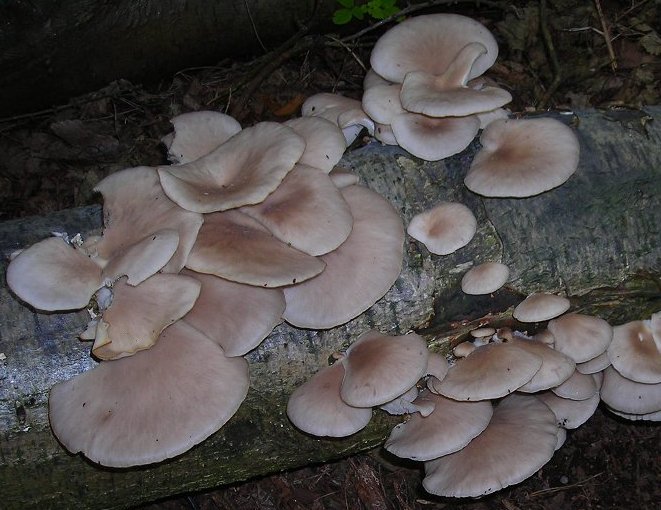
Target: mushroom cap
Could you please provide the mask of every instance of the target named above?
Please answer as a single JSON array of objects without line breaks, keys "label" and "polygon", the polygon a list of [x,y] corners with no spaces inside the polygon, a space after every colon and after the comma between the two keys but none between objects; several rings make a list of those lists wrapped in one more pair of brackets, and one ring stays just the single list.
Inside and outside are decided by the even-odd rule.
[{"label": "mushroom cap", "polygon": [[479,120],[475,116],[435,118],[415,113],[406,112],[394,116],[390,124],[393,133],[399,145],[413,155],[428,161],[438,161],[463,151],[471,142],[479,130]]},{"label": "mushroom cap", "polygon": [[540,322],[555,318],[568,310],[570,306],[570,301],[565,297],[544,293],[532,293],[516,306],[513,312],[513,317],[522,322]]},{"label": "mushroom cap", "polygon": [[459,359],[449,370],[445,378],[439,382],[433,381],[431,390],[437,393],[453,399],[471,401],[491,399],[502,397],[511,393],[532,379],[542,366],[542,358],[522,348],[509,343],[490,343],[479,347],[465,357]]},{"label": "mushroom cap", "polygon": [[606,368],[611,365],[610,360],[606,351],[593,358],[584,362],[576,364],[576,370],[583,374],[592,374],[603,371]]},{"label": "mushroom cap", "polygon": [[372,51],[370,61],[373,70],[387,81],[401,83],[408,72],[415,71],[424,71],[436,75],[442,75],[464,46],[474,42],[480,43],[486,48],[486,52],[475,60],[469,74],[469,79],[474,78],[484,73],[496,61],[498,50],[496,40],[486,27],[471,18],[455,14],[441,13],[411,17],[386,32],[376,43]]},{"label": "mushroom cap", "polygon": [[328,175],[331,179],[336,187],[343,188],[360,183],[360,178],[354,173],[347,169],[340,166],[335,166]]},{"label": "mushroom cap", "polygon": [[264,226],[249,216],[236,210],[207,214],[195,244],[189,255],[186,267],[200,273],[213,274],[232,281],[263,287],[277,287],[297,283],[313,277],[323,271],[325,265],[323,261],[293,248],[274,237]]},{"label": "mushroom cap", "polygon": [[301,111],[302,116],[318,116],[326,119],[340,127],[344,133],[346,145],[350,145],[362,129],[366,128],[370,134],[374,134],[374,121],[364,112],[360,101],[355,99],[336,94],[326,93],[319,93],[309,97],[303,104]]},{"label": "mushroom cap", "polygon": [[168,151],[168,159],[175,164],[184,164],[199,158],[211,152],[241,130],[239,122],[232,117],[223,113],[215,111],[196,111],[177,115],[170,120],[174,128],[174,132],[161,139]]},{"label": "mushroom cap", "polygon": [[386,80],[375,72],[371,67],[365,74],[363,82],[363,90],[365,91],[375,86],[382,85],[388,85],[392,83]]},{"label": "mushroom cap", "polygon": [[482,148],[475,156],[465,179],[465,185],[472,191],[485,197],[528,197],[550,190],[564,183],[577,170],[579,159],[579,142],[573,130],[558,120],[547,118],[538,119],[515,119],[495,120],[485,128],[480,138]]},{"label": "mushroom cap", "polygon": [[476,233],[477,227],[477,221],[471,210],[463,204],[456,202],[444,202],[429,210],[414,216],[407,227],[407,232],[410,236],[424,244],[430,252],[439,255],[448,255],[469,243]]},{"label": "mushroom cap", "polygon": [[338,125],[322,117],[307,117],[292,118],[284,123],[290,127],[306,141],[306,147],[298,163],[313,167],[329,173],[342,157],[346,148],[346,143],[344,135]]},{"label": "mushroom cap", "polygon": [[185,315],[193,306],[200,293],[200,283],[193,278],[176,274],[156,274],[135,286],[128,285],[123,278],[114,283],[112,290],[112,301],[109,307],[104,310],[102,318],[98,325],[92,352],[99,359],[110,360],[132,355],[137,352],[152,347],[164,329]]},{"label": "mushroom cap", "polygon": [[405,112],[400,101],[401,84],[386,84],[374,86],[365,90],[362,97],[362,108],[369,116],[376,123],[389,125],[395,116]]},{"label": "mushroom cap", "polygon": [[390,401],[402,394],[417,383],[427,370],[428,352],[426,343],[419,335],[412,333],[401,336],[388,336],[372,330],[361,335],[347,350],[341,361],[345,369],[344,377],[340,390],[341,399],[353,407],[369,407],[378,406]]},{"label": "mushroom cap", "polygon": [[390,125],[375,123],[375,128],[374,135],[375,139],[385,145],[399,145]]},{"label": "mushroom cap", "polygon": [[636,382],[651,384],[661,383],[661,354],[654,340],[649,321],[632,321],[625,324],[613,327],[613,338],[607,350],[612,366],[624,377]]},{"label": "mushroom cap", "polygon": [[193,326],[222,347],[226,356],[242,356],[259,345],[281,321],[281,317],[285,307],[284,295],[282,289],[270,289],[233,282],[213,275],[204,274],[184,269],[181,274],[194,278],[201,283],[200,295],[192,308],[182,320]]},{"label": "mushroom cap", "polygon": [[605,352],[612,341],[613,329],[604,319],[597,317],[575,313],[570,313],[554,319],[548,323],[548,329],[553,335],[555,349],[569,356],[578,363],[583,363]]},{"label": "mushroom cap", "polygon": [[590,374],[583,374],[575,370],[570,377],[560,384],[552,388],[551,391],[560,397],[572,400],[583,400],[591,398],[599,392],[599,387],[593,376]]},{"label": "mushroom cap", "polygon": [[521,481],[532,475],[551,459],[557,443],[557,428],[555,416],[547,406],[534,397],[514,394],[505,398],[495,407],[491,421],[485,430],[459,451],[425,463],[426,476],[423,481],[424,489],[433,494],[452,497],[477,497],[485,495]]},{"label": "mushroom cap", "polygon": [[305,141],[292,128],[273,122],[261,122],[252,127],[244,129],[207,155],[183,165],[158,167],[161,184],[168,197],[185,209],[202,213],[209,213],[261,202],[269,194],[275,190],[285,176],[294,166],[305,150]]},{"label": "mushroom cap", "polygon": [[337,187],[327,173],[317,168],[297,163],[294,168],[285,178],[279,187],[262,202],[255,205],[241,208],[240,210],[258,221],[263,225],[277,238],[294,248],[314,256],[325,254],[339,247],[348,237],[352,229],[353,219],[350,208]]},{"label": "mushroom cap", "polygon": [[508,341],[538,356],[542,359],[542,365],[539,371],[525,384],[516,391],[531,393],[543,390],[560,385],[572,377],[575,372],[575,363],[573,359],[557,351],[540,341],[535,339],[528,339],[515,336]]},{"label": "mushroom cap", "polygon": [[649,326],[652,332],[653,339],[656,345],[657,350],[661,351],[661,311],[654,313],[651,317]]},{"label": "mushroom cap", "polygon": [[181,454],[216,431],[230,419],[246,396],[249,387],[248,366],[244,358],[226,358],[221,348],[189,325],[179,321],[163,331],[159,339],[152,348],[118,360],[103,362],[96,367],[67,381],[56,384],[51,390],[49,400],[49,416],[52,429],[59,441],[72,453],[81,452],[93,462],[109,467],[127,467],[158,462]]},{"label": "mushroom cap", "polygon": [[287,414],[292,423],[302,431],[317,436],[344,437],[355,433],[367,426],[372,416],[372,408],[361,408],[349,406],[340,397],[340,387],[344,374],[343,364],[337,361],[334,365],[322,368],[306,382],[295,390],[290,397],[287,406]]},{"label": "mushroom cap", "polygon": [[558,426],[567,429],[574,429],[585,423],[595,412],[600,402],[600,395],[597,393],[586,399],[580,400],[574,400],[561,397],[551,391],[543,391],[536,396],[549,407],[556,417]]},{"label": "mushroom cap", "polygon": [[419,398],[418,390],[417,386],[413,386],[403,394],[388,402],[387,402],[380,406],[380,409],[383,410],[392,415],[413,414],[418,413],[422,416],[427,416],[433,412],[435,404],[430,400],[423,397]]},{"label": "mushroom cap", "polygon": [[470,295],[477,295],[490,294],[497,291],[507,282],[510,272],[507,265],[497,262],[487,262],[474,266],[465,273],[461,281],[461,287],[463,292]]},{"label": "mushroom cap", "polygon": [[611,366],[602,371],[604,375],[600,392],[602,401],[611,408],[618,411],[631,414],[646,414],[661,411],[661,383],[651,384],[639,383],[622,376],[616,369]]},{"label": "mushroom cap", "polygon": [[388,201],[376,193],[362,186],[349,186],[341,190],[354,218],[353,229],[346,241],[335,250],[318,258],[326,264],[325,270],[318,276],[300,284],[289,286],[284,289],[287,305],[283,318],[296,327],[319,329],[331,328],[344,323],[359,315],[383,297],[398,278],[403,260],[404,231],[402,222],[397,212]]},{"label": "mushroom cap", "polygon": [[421,396],[435,403],[434,411],[426,417],[415,414],[411,416],[409,420],[394,427],[384,446],[386,450],[399,457],[412,459],[418,461],[428,461],[452,453],[461,449],[484,430],[488,425],[493,413],[493,409],[490,401],[472,402],[465,402],[457,401],[426,391]]},{"label": "mushroom cap", "polygon": [[[177,273],[183,267],[202,223],[202,215],[181,208],[166,196],[161,186],[158,174],[154,168],[141,166],[113,173],[98,183],[94,190],[103,194],[104,226],[103,236],[86,249],[94,252],[96,256],[106,261],[116,258],[131,246],[138,243],[151,234],[168,229],[175,230],[178,235],[178,243],[174,245],[176,250],[173,255],[164,261],[165,265],[158,267],[154,271],[161,269],[165,272]],[[158,252],[164,253],[162,245]]]},{"label": "mushroom cap", "polygon": [[6,273],[7,285],[19,298],[39,310],[47,311],[80,309],[86,306],[95,292],[103,285],[102,281],[101,268],[92,260],[78,249],[69,244],[62,237],[53,237],[42,240],[23,250],[9,263]]}]

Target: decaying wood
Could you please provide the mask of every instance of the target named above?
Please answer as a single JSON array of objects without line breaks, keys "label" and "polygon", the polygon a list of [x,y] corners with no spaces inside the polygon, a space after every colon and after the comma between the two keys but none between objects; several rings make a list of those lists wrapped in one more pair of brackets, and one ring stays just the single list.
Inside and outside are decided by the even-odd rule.
[{"label": "decaying wood", "polygon": [[[35,314],[12,297],[3,281],[7,255],[13,250],[34,243],[53,231],[88,232],[101,226],[99,208],[76,209],[40,218],[13,221],[0,225],[0,247],[3,257],[0,309],[0,477],[2,508],[121,508],[173,494],[202,489],[284,469],[332,459],[379,445],[395,420],[375,411],[373,423],[364,431],[342,440],[316,439],[297,432],[285,416],[286,400],[292,389],[326,363],[330,355],[370,327],[397,334],[422,327],[435,349],[445,347],[471,324],[508,317],[510,306],[530,291],[566,292],[576,309],[597,313],[614,323],[644,317],[661,308],[660,286],[661,264],[661,108],[651,108],[650,115],[656,119],[644,126],[640,116],[626,122],[616,113],[588,112],[560,117],[576,125],[582,148],[579,170],[564,186],[529,199],[483,199],[469,192],[461,183],[477,144],[462,154],[441,163],[421,162],[397,148],[371,145],[346,155],[344,163],[361,175],[364,183],[390,199],[405,220],[443,200],[461,200],[475,212],[479,225],[476,237],[466,248],[446,257],[431,256],[424,247],[407,238],[404,268],[398,282],[378,304],[349,324],[327,331],[303,331],[281,324],[258,349],[248,356],[251,367],[251,391],[237,415],[211,438],[176,459],[153,466],[123,470],[103,469],[65,451],[52,436],[47,421],[47,394],[51,385],[92,367],[88,344],[75,339],[87,320],[86,312],[59,314]],[[512,279],[505,290],[487,297],[464,296],[459,289],[459,279],[472,263],[500,259],[511,267]]]}]

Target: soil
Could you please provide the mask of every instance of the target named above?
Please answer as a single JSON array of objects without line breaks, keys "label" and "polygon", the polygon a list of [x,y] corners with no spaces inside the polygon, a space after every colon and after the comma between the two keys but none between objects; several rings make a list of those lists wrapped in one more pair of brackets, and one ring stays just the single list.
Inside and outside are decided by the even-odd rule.
[{"label": "soil", "polygon": [[[359,99],[372,45],[382,30],[369,30],[360,37],[353,37],[350,24],[341,38],[306,35],[292,42],[292,46],[246,62],[226,61],[205,68],[183,69],[151,90],[125,81],[114,82],[102,89],[46,111],[0,120],[0,221],[94,203],[100,199],[92,190],[97,182],[112,172],[130,166],[163,164],[167,160],[159,139],[170,131],[169,118],[185,111],[211,109],[229,112],[245,126],[261,120],[284,120],[297,115],[305,98],[317,92],[337,92]],[[661,507],[661,429],[657,423],[627,422],[599,409],[587,424],[569,433],[566,442],[549,463],[525,482],[479,500],[458,501],[433,497],[422,490],[420,466],[381,456],[380,451],[243,483],[202,494],[193,494],[140,507],[146,509],[428,509],[649,509]],[[661,40],[658,23],[661,7],[658,2],[643,0],[633,2],[598,0],[579,4],[566,0],[539,2],[485,2],[478,11],[470,1],[453,7],[453,11],[476,17],[496,34],[501,50],[498,62],[487,75],[513,92],[514,102],[509,106],[515,114],[543,109],[640,108],[647,104],[660,104]],[[268,74],[258,74],[264,62],[278,62]],[[355,32],[370,25],[355,23]]]}]

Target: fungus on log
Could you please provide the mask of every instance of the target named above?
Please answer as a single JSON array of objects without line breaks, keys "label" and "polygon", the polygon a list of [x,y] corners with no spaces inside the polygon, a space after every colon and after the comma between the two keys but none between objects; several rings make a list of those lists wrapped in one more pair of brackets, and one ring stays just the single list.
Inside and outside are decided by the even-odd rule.
[{"label": "fungus on log", "polygon": [[[617,121],[616,113],[583,112],[573,117],[582,147],[578,171],[559,188],[528,199],[496,199],[479,197],[465,188],[462,182],[477,145],[444,162],[422,162],[397,147],[382,147],[375,143],[346,155],[342,163],[360,175],[364,184],[386,197],[402,215],[404,222],[441,201],[460,201],[474,211],[478,225],[476,236],[467,246],[448,256],[431,255],[424,246],[410,238],[406,240],[404,267],[396,285],[374,306],[350,323],[324,331],[300,330],[281,323],[259,348],[249,354],[251,384],[247,399],[234,417],[219,432],[181,456],[159,464],[128,470],[104,469],[66,451],[51,434],[47,419],[47,399],[50,386],[92,367],[88,345],[75,338],[87,325],[86,311],[64,314],[35,314],[8,292],[4,278],[8,254],[46,237],[51,231],[90,232],[101,227],[101,208],[93,207],[64,211],[45,218],[22,219],[0,224],[1,283],[0,294],[0,477],[3,508],[52,507],[123,508],[178,493],[203,489],[314,462],[322,462],[380,445],[398,419],[377,411],[367,427],[351,437],[331,440],[312,438],[296,430],[286,418],[287,399],[294,389],[326,363],[330,354],[345,347],[360,334],[372,328],[398,336],[412,329],[435,333],[426,337],[436,351],[445,348],[463,330],[449,329],[449,320],[468,319],[465,334],[490,312],[494,318],[511,316],[512,306],[532,292],[568,293],[574,311],[598,315],[614,324],[647,317],[661,308],[661,234],[656,213],[661,207],[661,108],[648,109],[654,121],[647,124],[645,133]],[[461,292],[460,278],[470,266],[497,259],[511,268],[509,283],[492,296],[469,296]]]}]

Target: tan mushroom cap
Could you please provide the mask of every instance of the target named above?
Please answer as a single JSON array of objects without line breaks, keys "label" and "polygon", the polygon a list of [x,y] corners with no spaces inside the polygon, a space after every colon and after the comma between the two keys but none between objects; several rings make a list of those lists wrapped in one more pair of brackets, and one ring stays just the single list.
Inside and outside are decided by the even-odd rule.
[{"label": "tan mushroom cap", "polygon": [[463,47],[470,43],[479,42],[486,48],[486,53],[477,58],[469,74],[469,79],[483,74],[496,60],[498,53],[496,40],[486,27],[472,19],[461,15],[444,13],[418,16],[409,18],[386,32],[376,43],[372,51],[370,61],[373,70],[386,80],[397,83],[403,82],[405,75],[412,71],[424,71],[434,75],[442,75]]},{"label": "tan mushroom cap", "polygon": [[[142,166],[123,170],[112,174],[98,183],[94,190],[103,194],[104,226],[103,236],[98,239],[96,243],[86,243],[86,249],[102,260],[109,261],[151,234],[168,229],[177,231],[179,243],[175,245],[176,250],[173,255],[165,260],[165,266],[161,265],[155,271],[162,268],[163,272],[176,273],[183,267],[202,223],[202,215],[181,208],[167,197],[162,189],[156,169]],[[158,251],[164,251],[161,246]]]},{"label": "tan mushroom cap", "polygon": [[428,352],[426,343],[419,335],[412,333],[400,336],[390,336],[371,330],[361,335],[347,350],[345,356],[341,359],[345,372],[340,391],[341,398],[348,404],[355,407],[371,407],[381,405],[392,400],[414,386],[427,370]]},{"label": "tan mushroom cap", "polygon": [[451,367],[446,376],[440,383],[433,382],[431,388],[434,392],[456,400],[472,401],[499,398],[511,393],[532,379],[542,366],[542,358],[510,343],[490,343],[479,347],[465,357],[460,359]]},{"label": "tan mushroom cap", "polygon": [[380,409],[392,415],[412,414],[417,413],[425,417],[432,413],[436,404],[425,396],[425,392],[419,395],[417,386],[413,386],[403,394],[388,402],[380,406]]},{"label": "tan mushroom cap", "polygon": [[345,373],[342,363],[338,362],[331,366],[322,368],[306,382],[295,390],[290,397],[287,406],[287,414],[292,423],[301,431],[317,436],[344,437],[355,433],[367,426],[372,416],[372,408],[358,408],[347,405],[340,397],[340,386]]},{"label": "tan mushroom cap", "polygon": [[281,317],[285,307],[284,295],[281,289],[270,289],[233,282],[213,275],[198,273],[184,269],[181,274],[193,277],[202,284],[200,294],[193,307],[182,320],[193,326],[222,347],[226,356],[243,356],[260,344],[281,321]]},{"label": "tan mushroom cap", "polygon": [[464,182],[471,191],[486,197],[526,197],[533,196],[556,187],[568,180],[578,167],[580,149],[578,140],[572,129],[554,119],[542,118],[540,119],[517,119],[495,120],[485,128],[480,138],[482,148],[475,156]]},{"label": "tan mushroom cap", "polygon": [[661,311],[652,314],[650,319],[649,326],[652,332],[653,339],[656,345],[657,349],[661,352]]},{"label": "tan mushroom cap", "polygon": [[469,341],[464,341],[455,346],[452,351],[454,356],[458,358],[462,358],[467,356],[473,352],[477,347],[473,342]]},{"label": "tan mushroom cap", "polygon": [[169,198],[187,210],[203,213],[209,213],[261,202],[269,194],[275,190],[285,176],[294,166],[305,150],[305,141],[292,129],[284,125],[272,122],[261,122],[252,127],[244,129],[210,153],[194,161],[178,166],[162,166],[158,168],[161,184]]},{"label": "tan mushroom cap", "polygon": [[428,461],[458,451],[464,447],[487,427],[494,411],[489,401],[473,402],[460,402],[423,390],[421,397],[431,400],[435,404],[434,411],[426,417],[419,415],[412,415],[409,420],[394,427],[384,446],[386,450],[399,457],[412,459],[418,461]]},{"label": "tan mushroom cap", "polygon": [[548,323],[548,329],[553,335],[555,349],[569,356],[578,363],[583,363],[605,352],[612,341],[613,329],[604,319],[597,317],[575,313],[570,313],[552,320]]},{"label": "tan mushroom cap", "polygon": [[390,125],[393,133],[399,145],[416,157],[429,161],[437,161],[449,157],[462,151],[469,145],[476,135],[479,129],[479,121],[476,116],[456,117],[445,117],[441,118],[429,117],[421,114],[405,112],[394,116]]},{"label": "tan mushroom cap", "polygon": [[350,208],[332,179],[323,170],[298,163],[286,177],[278,188],[259,204],[239,209],[258,221],[263,225],[277,238],[291,247],[314,256],[322,255],[339,247],[347,238],[352,231],[353,219]]},{"label": "tan mushroom cap", "polygon": [[567,429],[574,429],[585,423],[595,413],[600,401],[600,395],[597,393],[586,399],[580,400],[574,400],[560,397],[551,391],[543,391],[536,396],[549,407],[556,417],[558,426]]},{"label": "tan mushroom cap", "polygon": [[555,318],[568,310],[570,306],[570,301],[565,297],[544,293],[532,293],[516,306],[513,312],[513,317],[522,322],[540,322]]},{"label": "tan mushroom cap", "polygon": [[103,362],[96,367],[67,381],[56,384],[51,390],[49,401],[49,416],[52,429],[59,441],[72,453],[81,452],[93,462],[110,467],[127,467],[157,462],[180,455],[216,431],[230,419],[246,396],[249,387],[248,364],[243,358],[226,358],[221,348],[189,325],[179,321],[164,330],[159,339],[152,348],[119,360]]},{"label": "tan mushroom cap", "polygon": [[461,279],[461,287],[463,292],[470,295],[477,295],[490,294],[497,291],[507,282],[510,272],[507,265],[497,262],[486,262],[475,266],[468,270]]},{"label": "tan mushroom cap", "polygon": [[297,283],[316,276],[326,267],[322,260],[290,247],[270,234],[266,228],[249,216],[236,210],[207,214],[205,220],[186,264],[188,268],[201,273],[213,274],[232,281],[263,287],[278,287]]},{"label": "tan mushroom cap", "polygon": [[661,411],[661,383],[649,384],[636,382],[622,376],[613,366],[606,368],[603,372],[604,376],[600,391],[602,401],[613,409],[622,412],[632,414],[646,414]]},{"label": "tan mushroom cap", "polygon": [[425,476],[423,483],[424,489],[433,494],[452,497],[477,497],[485,495],[521,481],[532,475],[552,458],[557,442],[557,428],[555,416],[548,407],[533,396],[515,395],[504,398],[494,409],[493,416],[487,428],[464,448],[456,452],[425,463]]},{"label": "tan mushroom cap", "polygon": [[434,117],[455,116],[464,116],[492,110],[503,106],[512,100],[511,94],[503,89],[491,86],[471,87],[467,86],[473,63],[482,55],[486,54],[486,49],[482,44],[473,42],[468,44],[460,50],[443,74],[437,75],[423,71],[412,71],[406,74],[401,87],[400,97],[402,106],[405,110]]},{"label": "tan mushroom cap", "polygon": [[382,298],[398,278],[403,260],[404,229],[398,213],[387,200],[367,188],[360,186],[350,186],[340,190],[351,209],[354,220],[352,232],[344,243],[333,251],[318,258],[326,264],[325,270],[318,276],[300,284],[284,288],[287,306],[283,318],[296,327],[319,329],[327,329],[344,323],[359,315]]},{"label": "tan mushroom cap", "polygon": [[632,321],[613,328],[613,337],[607,351],[612,365],[622,376],[639,383],[656,384],[661,382],[661,353],[657,348],[649,321]]},{"label": "tan mushroom cap", "polygon": [[184,164],[199,158],[211,152],[241,130],[239,122],[232,117],[223,113],[215,111],[196,111],[177,115],[170,120],[174,128],[174,132],[167,135],[161,139],[168,151],[168,159],[175,164]]},{"label": "tan mushroom cap", "polygon": [[446,358],[442,355],[438,353],[434,352],[429,352],[427,366],[426,370],[425,375],[431,376],[435,378],[440,381],[446,376],[449,370],[450,366]]},{"label": "tan mushroom cap", "polygon": [[424,244],[430,252],[439,255],[448,255],[469,243],[475,235],[477,228],[477,221],[471,210],[463,204],[456,202],[443,202],[429,210],[414,216],[408,225],[407,232],[410,236]]},{"label": "tan mushroom cap", "polygon": [[290,127],[306,141],[305,151],[297,163],[320,169],[328,174],[342,157],[346,148],[346,143],[344,135],[338,125],[322,117],[311,117],[307,116],[289,120],[284,123]]},{"label": "tan mushroom cap", "polygon": [[551,388],[551,391],[560,397],[572,400],[584,400],[592,397],[599,392],[599,387],[591,374],[583,374],[575,370],[563,383]]},{"label": "tan mushroom cap", "polygon": [[112,287],[112,302],[108,308],[103,311],[103,315],[97,327],[92,353],[99,359],[110,360],[132,355],[141,350],[150,348],[156,341],[163,330],[182,317],[192,308],[200,292],[200,283],[194,279],[187,276],[168,274],[155,274],[137,286],[129,286],[122,277]]},{"label": "tan mushroom cap", "polygon": [[606,351],[591,359],[581,363],[576,363],[576,370],[583,374],[592,374],[603,371],[606,368],[611,365],[611,362]]},{"label": "tan mushroom cap", "polygon": [[387,84],[374,86],[364,91],[362,99],[362,108],[370,117],[376,123],[390,125],[393,118],[397,115],[405,112],[400,101],[401,84]]},{"label": "tan mushroom cap", "polygon": [[83,253],[60,237],[52,237],[41,241],[20,252],[10,263],[6,272],[7,285],[19,298],[39,310],[47,311],[80,309],[86,306],[95,292],[103,285],[103,281],[100,267]]}]

